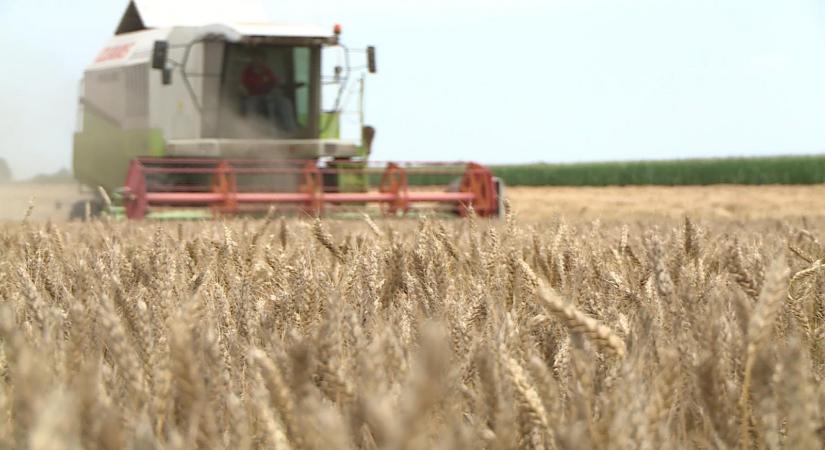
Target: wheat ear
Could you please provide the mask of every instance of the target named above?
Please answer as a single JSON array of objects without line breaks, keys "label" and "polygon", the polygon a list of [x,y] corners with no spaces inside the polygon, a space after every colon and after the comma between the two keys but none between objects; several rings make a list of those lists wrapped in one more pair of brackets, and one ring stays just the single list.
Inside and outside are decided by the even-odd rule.
[{"label": "wheat ear", "polygon": [[326,230],[324,228],[320,218],[315,218],[313,225],[313,233],[316,239],[335,256],[338,260],[342,261],[343,259],[341,252],[334,242],[331,234]]},{"label": "wheat ear", "polygon": [[561,320],[570,331],[581,333],[595,344],[602,351],[622,357],[626,355],[626,346],[614,331],[597,320],[584,314],[572,304],[564,301],[543,282],[539,282],[539,297],[546,310]]}]

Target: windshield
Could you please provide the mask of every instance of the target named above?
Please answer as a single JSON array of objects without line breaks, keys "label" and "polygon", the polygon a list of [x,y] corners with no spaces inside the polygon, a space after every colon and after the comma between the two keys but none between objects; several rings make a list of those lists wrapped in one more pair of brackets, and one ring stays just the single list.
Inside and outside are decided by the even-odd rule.
[{"label": "windshield", "polygon": [[226,138],[267,139],[277,138],[281,139],[311,137],[312,107],[312,48],[304,46],[272,45],[233,45],[227,45],[221,89],[221,103],[218,136]]}]

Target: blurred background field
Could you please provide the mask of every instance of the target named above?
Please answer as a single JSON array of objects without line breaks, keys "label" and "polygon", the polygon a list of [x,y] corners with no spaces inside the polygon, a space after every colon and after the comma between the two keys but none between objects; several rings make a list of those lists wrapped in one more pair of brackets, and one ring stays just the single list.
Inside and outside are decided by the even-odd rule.
[{"label": "blurred background field", "polygon": [[815,184],[825,182],[825,155],[807,156],[698,159],[653,161],[615,162],[564,164],[536,164],[495,166],[492,171],[509,185],[536,186],[554,185],[559,186],[659,185],[674,186],[685,185],[738,184],[751,185],[774,184]]},{"label": "blurred background field", "polygon": [[567,186],[660,185],[669,186],[725,184],[815,184],[825,182],[825,155],[752,158],[725,158],[654,161],[614,162],[569,164],[532,164],[497,166],[492,170],[509,185],[530,186]]},{"label": "blurred background field", "polygon": [[[509,186],[608,186],[653,185],[667,186],[727,184],[758,185],[772,184],[801,185],[825,183],[825,155],[802,155],[794,156],[660,160],[552,164],[544,163],[493,165],[490,169]],[[415,185],[441,185],[450,183],[450,175],[416,174],[411,169],[409,183]],[[377,185],[381,174],[371,176],[371,182]]]}]

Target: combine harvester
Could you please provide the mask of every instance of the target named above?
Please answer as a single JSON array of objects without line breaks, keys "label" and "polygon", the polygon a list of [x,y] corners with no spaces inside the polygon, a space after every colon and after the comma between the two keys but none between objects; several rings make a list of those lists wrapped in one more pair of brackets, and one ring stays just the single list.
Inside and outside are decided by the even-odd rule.
[{"label": "combine harvester", "polygon": [[[340,43],[341,26],[328,29],[268,22],[262,6],[242,1],[228,2],[224,9],[214,3],[135,0],[129,4],[115,34],[85,72],[81,90],[73,162],[76,179],[96,191],[111,209],[131,219],[200,217],[265,211],[274,205],[279,212],[318,215],[358,210],[399,216],[421,208],[465,215],[471,207],[481,217],[496,217],[502,212],[503,185],[487,168],[475,163],[407,163],[375,162],[368,159],[376,131],[363,123],[364,72],[376,73],[375,49],[351,50]],[[349,96],[358,95],[359,138],[342,140],[342,119]],[[360,68],[349,64],[356,54],[367,63]],[[323,92],[334,93],[325,99],[333,105],[325,110]]]}]

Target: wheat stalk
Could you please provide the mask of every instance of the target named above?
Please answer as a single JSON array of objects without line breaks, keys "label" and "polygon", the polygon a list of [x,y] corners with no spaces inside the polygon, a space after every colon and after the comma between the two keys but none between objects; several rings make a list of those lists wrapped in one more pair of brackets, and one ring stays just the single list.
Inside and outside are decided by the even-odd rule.
[{"label": "wheat stalk", "polygon": [[751,376],[758,349],[770,335],[771,328],[782,304],[782,291],[785,285],[784,279],[786,272],[782,260],[777,260],[772,263],[767,272],[767,279],[759,298],[756,308],[749,321],[747,330],[748,336],[744,374],[739,402],[740,414],[740,447],[744,450],[750,450],[750,410],[749,399]]}]

